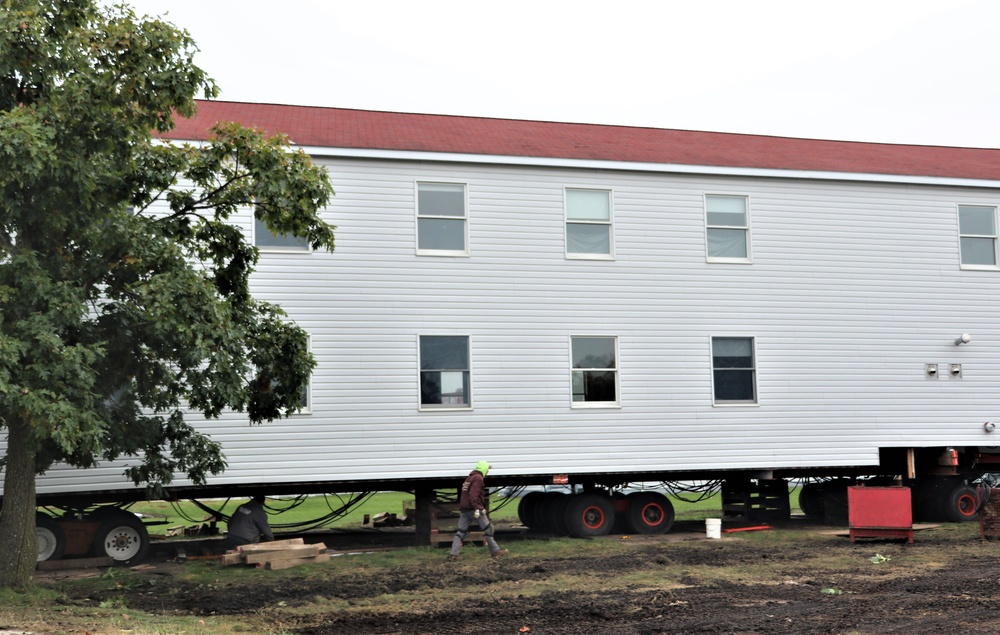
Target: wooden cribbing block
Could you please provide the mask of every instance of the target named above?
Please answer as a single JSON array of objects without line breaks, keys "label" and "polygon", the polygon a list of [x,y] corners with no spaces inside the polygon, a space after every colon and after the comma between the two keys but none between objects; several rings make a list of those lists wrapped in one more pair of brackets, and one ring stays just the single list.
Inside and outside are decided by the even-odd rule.
[{"label": "wooden cribbing block", "polygon": [[289,546],[303,545],[305,541],[301,538],[288,539],[243,545],[236,548],[237,552],[242,553],[264,551],[277,551]]},{"label": "wooden cribbing block", "polygon": [[322,543],[288,547],[279,551],[267,552],[256,552],[243,554],[246,564],[254,564],[276,560],[281,560],[293,558],[314,557],[327,551],[326,545]]},{"label": "wooden cribbing block", "polygon": [[233,551],[222,555],[221,562],[223,566],[227,566],[239,564],[244,564],[244,558],[243,554]]}]

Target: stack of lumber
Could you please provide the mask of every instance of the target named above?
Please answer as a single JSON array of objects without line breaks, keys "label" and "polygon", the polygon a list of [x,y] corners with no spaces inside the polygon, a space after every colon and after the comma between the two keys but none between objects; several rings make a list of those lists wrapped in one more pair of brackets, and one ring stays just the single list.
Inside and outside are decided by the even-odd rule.
[{"label": "stack of lumber", "polygon": [[222,556],[222,566],[243,565],[249,565],[261,568],[273,570],[284,569],[303,564],[328,561],[330,556],[324,543],[318,543],[306,545],[302,538],[290,539],[244,545],[228,552]]}]

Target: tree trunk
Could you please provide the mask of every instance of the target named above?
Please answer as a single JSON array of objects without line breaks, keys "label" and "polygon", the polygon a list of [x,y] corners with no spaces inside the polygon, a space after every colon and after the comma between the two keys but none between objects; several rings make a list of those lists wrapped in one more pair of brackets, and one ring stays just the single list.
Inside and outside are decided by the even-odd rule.
[{"label": "tree trunk", "polygon": [[38,545],[35,529],[36,500],[35,495],[35,454],[30,421],[17,417],[6,420],[8,429],[7,460],[4,476],[3,500],[0,509],[0,587],[25,587],[31,585],[38,555]]}]

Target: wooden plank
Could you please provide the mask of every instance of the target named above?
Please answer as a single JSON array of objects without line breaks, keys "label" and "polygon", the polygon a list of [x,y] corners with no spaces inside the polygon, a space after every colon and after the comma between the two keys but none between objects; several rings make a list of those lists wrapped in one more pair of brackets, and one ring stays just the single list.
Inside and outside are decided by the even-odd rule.
[{"label": "wooden plank", "polygon": [[275,562],[287,560],[293,560],[303,558],[310,558],[327,552],[324,550],[309,550],[311,551],[291,554],[287,554],[280,552],[275,552],[267,554],[261,554],[261,557],[253,559],[253,562],[247,562],[247,564],[253,564],[259,566],[264,563],[269,562]]},{"label": "wooden plank", "polygon": [[246,564],[255,564],[263,562],[293,558],[309,557],[313,557],[327,551],[326,544],[320,543],[318,544],[289,547],[280,551],[270,552],[259,552],[243,554]]},{"label": "wooden plank", "polygon": [[91,558],[75,558],[43,561],[36,564],[36,569],[41,570],[56,570],[77,569],[95,567],[108,567],[113,566],[113,559],[109,557],[93,557]]},{"label": "wooden plank", "polygon": [[236,552],[229,552],[221,556],[221,562],[223,566],[229,566],[239,564],[244,564],[245,562],[243,554]]},{"label": "wooden plank", "polygon": [[271,551],[280,550],[288,546],[303,545],[305,541],[301,538],[295,538],[243,545],[236,548],[236,551],[241,553],[263,551]]},{"label": "wooden plank", "polygon": [[[330,560],[330,555],[324,552],[313,557],[289,559],[285,560],[279,560],[262,563],[263,568],[270,570],[276,570],[285,569],[304,564],[326,562]],[[259,567],[262,565],[256,565]]]}]

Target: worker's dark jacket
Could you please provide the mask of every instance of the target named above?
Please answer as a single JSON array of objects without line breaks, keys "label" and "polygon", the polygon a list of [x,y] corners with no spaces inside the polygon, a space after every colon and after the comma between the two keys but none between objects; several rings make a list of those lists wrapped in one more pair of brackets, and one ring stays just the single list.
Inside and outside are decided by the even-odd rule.
[{"label": "worker's dark jacket", "polygon": [[273,534],[269,526],[266,513],[260,503],[256,501],[250,501],[237,508],[228,525],[229,536],[242,544],[258,542],[262,537],[268,541],[274,540]]},{"label": "worker's dark jacket", "polygon": [[460,498],[460,510],[465,511],[472,511],[476,509],[488,509],[488,496],[484,484],[484,478],[481,472],[474,470],[469,475],[464,482],[462,486]]}]

